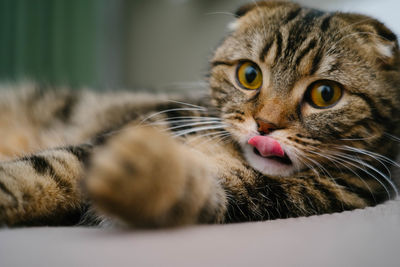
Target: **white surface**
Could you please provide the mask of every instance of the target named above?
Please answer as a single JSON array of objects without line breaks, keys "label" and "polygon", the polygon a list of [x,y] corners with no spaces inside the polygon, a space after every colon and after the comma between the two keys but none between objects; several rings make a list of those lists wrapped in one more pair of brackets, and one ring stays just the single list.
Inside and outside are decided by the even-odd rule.
[{"label": "white surface", "polygon": [[374,208],[342,213],[304,218],[280,220],[265,222],[224,225],[197,226],[180,229],[153,231],[122,231],[91,228],[31,228],[7,230],[0,230],[0,266],[152,266],[355,266],[399,266],[400,226],[400,201],[392,201]]}]

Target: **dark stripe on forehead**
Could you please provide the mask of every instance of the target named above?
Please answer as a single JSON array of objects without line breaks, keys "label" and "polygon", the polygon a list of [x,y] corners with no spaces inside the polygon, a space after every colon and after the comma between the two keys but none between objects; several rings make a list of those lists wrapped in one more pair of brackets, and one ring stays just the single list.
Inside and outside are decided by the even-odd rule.
[{"label": "dark stripe on forehead", "polygon": [[273,44],[274,40],[268,40],[268,41],[264,47],[262,51],[260,56],[260,60],[263,61],[265,60],[265,57],[268,53],[270,49]]},{"label": "dark stripe on forehead", "polygon": [[318,10],[312,9],[304,16],[303,20],[306,24],[310,24],[316,19],[324,15],[325,13],[325,12]]},{"label": "dark stripe on forehead", "polygon": [[309,33],[312,28],[311,27],[313,20],[321,14],[314,10],[310,10],[301,20],[299,19],[297,23],[293,23],[289,28],[289,32],[287,36],[287,41],[285,49],[284,54],[286,58],[290,58],[295,55],[298,49],[308,37]]},{"label": "dark stripe on forehead", "polygon": [[321,31],[326,32],[330,26],[330,22],[332,18],[332,15],[329,15],[325,18],[324,18],[322,22],[320,27],[321,29]]},{"label": "dark stripe on forehead", "polygon": [[309,75],[313,75],[317,71],[320,66],[321,61],[322,59],[322,55],[321,51],[318,51],[314,57],[312,61],[312,64]]},{"label": "dark stripe on forehead", "polygon": [[302,59],[316,46],[317,42],[315,39],[312,39],[308,44],[306,48],[302,50],[296,60],[295,64],[298,65],[299,65]]},{"label": "dark stripe on forehead", "polygon": [[283,20],[283,25],[284,25],[295,19],[300,13],[302,9],[300,8],[294,10],[290,12],[289,12],[288,16]]},{"label": "dark stripe on forehead", "polygon": [[275,58],[274,63],[276,63],[277,59],[281,56],[282,48],[282,34],[278,31],[277,35],[276,36],[276,45],[277,45]]}]

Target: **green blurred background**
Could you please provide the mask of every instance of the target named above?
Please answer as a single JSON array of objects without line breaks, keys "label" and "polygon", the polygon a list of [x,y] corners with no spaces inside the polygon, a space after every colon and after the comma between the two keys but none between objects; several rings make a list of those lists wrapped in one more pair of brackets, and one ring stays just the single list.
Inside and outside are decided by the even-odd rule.
[{"label": "green blurred background", "polygon": [[[128,88],[171,89],[196,87],[202,84],[208,68],[208,63],[213,51],[226,32],[226,25],[234,19],[232,14],[241,4],[252,1],[240,0],[0,0],[0,81],[32,80],[49,84],[70,86],[76,88],[87,86],[100,89],[111,88]],[[334,1],[300,0],[303,4],[330,9],[343,8],[350,10],[372,11],[373,14],[377,13],[375,6],[379,6],[386,18],[390,18],[390,10],[398,10],[399,5],[397,0],[383,0],[379,2],[371,0]],[[400,25],[395,14],[396,25]]]},{"label": "green blurred background", "polygon": [[[113,49],[117,41],[123,43],[121,39],[124,35],[124,29],[108,29],[107,24],[114,12],[115,5],[114,1],[100,0],[0,0],[0,77],[2,81],[30,80],[59,85],[69,85],[74,87],[85,86],[98,86],[102,83],[101,79],[104,69],[99,67],[106,62],[102,55]],[[119,10],[118,25],[123,26],[124,14]],[[122,50],[121,46],[115,48]]]}]

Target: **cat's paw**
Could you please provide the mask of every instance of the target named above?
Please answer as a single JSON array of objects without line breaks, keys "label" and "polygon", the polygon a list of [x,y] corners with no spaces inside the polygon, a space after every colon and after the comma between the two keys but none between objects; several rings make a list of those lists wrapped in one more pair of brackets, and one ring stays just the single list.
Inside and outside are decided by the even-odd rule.
[{"label": "cat's paw", "polygon": [[179,213],[181,209],[176,206],[184,197],[188,186],[187,181],[187,172],[188,168],[185,164],[185,155],[176,141],[166,134],[152,128],[147,127],[139,128],[131,127],[113,137],[106,145],[95,152],[86,185],[89,195],[95,206],[105,213],[115,217],[131,225],[143,227],[152,227],[173,225],[190,223],[190,213],[186,216],[174,216],[174,213]]}]

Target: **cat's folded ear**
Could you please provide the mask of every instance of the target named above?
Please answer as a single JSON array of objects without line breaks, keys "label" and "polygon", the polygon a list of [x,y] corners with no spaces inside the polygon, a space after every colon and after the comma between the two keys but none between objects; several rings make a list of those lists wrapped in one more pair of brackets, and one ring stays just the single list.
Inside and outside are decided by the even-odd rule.
[{"label": "cat's folded ear", "polygon": [[399,47],[396,35],[391,31],[382,23],[375,21],[373,27],[376,32],[371,34],[370,38],[372,42],[372,49],[376,56],[377,63],[382,65],[384,67],[389,67],[395,64],[399,61]]},{"label": "cat's folded ear", "polygon": [[355,14],[341,14],[341,17],[346,20],[358,34],[356,35],[358,43],[363,48],[367,50],[367,52],[376,62],[384,67],[390,67],[399,63],[400,58],[400,54],[397,36],[388,28],[383,23],[369,17]]}]

